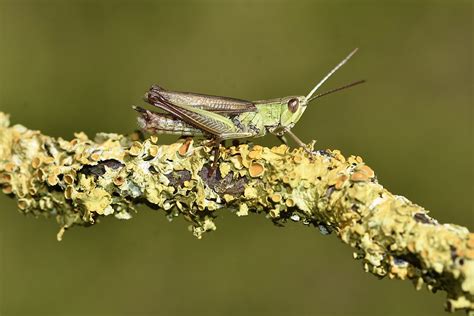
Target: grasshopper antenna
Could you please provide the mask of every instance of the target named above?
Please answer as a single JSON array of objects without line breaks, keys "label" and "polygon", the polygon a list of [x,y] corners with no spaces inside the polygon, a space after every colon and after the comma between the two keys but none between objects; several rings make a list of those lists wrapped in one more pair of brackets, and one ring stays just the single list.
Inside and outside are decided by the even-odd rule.
[{"label": "grasshopper antenna", "polygon": [[306,100],[309,101],[313,95],[322,84],[328,79],[341,67],[357,52],[358,48],[356,48],[345,58],[335,67],[314,87],[306,97]]},{"label": "grasshopper antenna", "polygon": [[326,95],[331,94],[335,92],[343,90],[357,85],[366,82],[366,80],[361,80],[354,82],[337,88],[321,93],[313,96],[309,99],[307,101],[308,103],[315,99],[319,98]]}]

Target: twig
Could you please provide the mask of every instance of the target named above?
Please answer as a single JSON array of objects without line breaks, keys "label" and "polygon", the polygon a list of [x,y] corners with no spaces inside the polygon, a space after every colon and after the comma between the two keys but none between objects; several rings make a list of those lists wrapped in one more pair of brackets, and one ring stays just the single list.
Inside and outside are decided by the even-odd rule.
[{"label": "twig", "polygon": [[362,158],[352,156],[346,159],[336,150],[317,151],[311,158],[301,149],[291,151],[284,145],[272,148],[244,145],[221,149],[217,172],[211,173],[212,156],[207,146],[196,146],[191,139],[168,145],[157,145],[157,136],[141,141],[138,137],[113,134],[98,134],[92,141],[84,133],[77,133],[72,141],[49,137],[19,125],[10,127],[7,115],[0,112],[0,185],[4,193],[18,199],[18,206],[22,213],[55,217],[61,227],[58,237],[59,241],[65,230],[75,225],[93,225],[103,216],[114,216],[121,219],[129,219],[137,204],[144,203],[154,208],[164,210],[170,219],[181,215],[191,222],[192,233],[199,238],[207,231],[215,230],[214,218],[218,209],[228,208],[239,216],[245,216],[250,212],[263,213],[277,225],[291,220],[318,227],[323,234],[333,232],[344,242],[354,248],[354,258],[363,260],[365,270],[377,276],[412,280],[418,290],[424,283],[431,291],[442,290],[447,292],[447,309],[451,311],[463,309],[472,313],[474,309],[474,236],[465,227],[449,224],[440,224],[428,215],[426,210],[403,197],[391,194],[378,183],[374,171],[363,162]]}]

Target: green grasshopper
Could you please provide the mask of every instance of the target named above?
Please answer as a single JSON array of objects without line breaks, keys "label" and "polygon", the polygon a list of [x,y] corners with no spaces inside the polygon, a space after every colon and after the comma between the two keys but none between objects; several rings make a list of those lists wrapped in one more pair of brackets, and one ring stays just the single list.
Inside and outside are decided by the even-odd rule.
[{"label": "green grasshopper", "polygon": [[[154,134],[171,134],[183,136],[199,136],[210,137],[214,145],[218,146],[222,141],[230,139],[261,137],[269,132],[277,136],[286,144],[285,134],[289,135],[299,146],[306,148],[305,143],[298,138],[291,130],[301,117],[309,103],[316,98],[365,82],[361,80],[317,95],[314,94],[322,84],[354,55],[357,49],[355,49],[335,67],[312,89],[307,96],[290,96],[265,100],[249,101],[227,97],[207,95],[194,93],[168,91],[154,84],[144,96],[145,101],[168,113],[160,113],[151,111],[138,107],[133,108],[140,113],[138,119],[140,127],[145,131]],[[215,150],[214,164],[218,157],[218,150]]]}]

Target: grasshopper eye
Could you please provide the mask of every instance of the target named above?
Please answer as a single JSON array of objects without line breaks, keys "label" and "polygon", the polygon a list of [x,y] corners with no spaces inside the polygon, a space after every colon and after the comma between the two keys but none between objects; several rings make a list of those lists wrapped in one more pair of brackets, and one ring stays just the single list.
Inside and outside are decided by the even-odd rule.
[{"label": "grasshopper eye", "polygon": [[288,104],[288,108],[290,112],[294,113],[297,111],[299,104],[299,100],[297,98],[293,98],[289,100],[287,104]]}]

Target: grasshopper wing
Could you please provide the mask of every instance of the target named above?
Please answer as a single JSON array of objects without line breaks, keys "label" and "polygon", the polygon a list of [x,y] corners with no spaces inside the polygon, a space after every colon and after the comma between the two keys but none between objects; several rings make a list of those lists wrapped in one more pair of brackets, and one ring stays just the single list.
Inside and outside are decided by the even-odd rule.
[{"label": "grasshopper wing", "polygon": [[234,98],[201,94],[196,93],[168,91],[157,85],[153,85],[150,89],[150,93],[158,93],[171,103],[178,106],[183,105],[225,115],[236,115],[245,112],[256,112],[257,110],[253,102]]},{"label": "grasshopper wing", "polygon": [[212,135],[220,137],[225,134],[230,134],[238,132],[238,129],[230,119],[222,115],[208,111],[199,108],[186,105],[180,105],[174,104],[165,98],[159,91],[154,90],[147,93],[147,102],[171,114],[185,122]]}]

